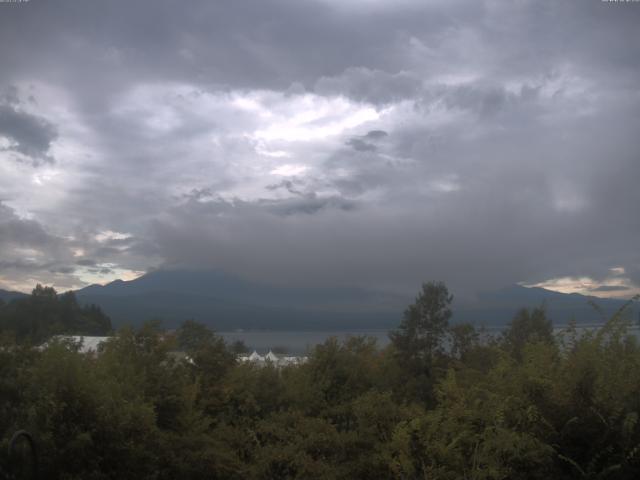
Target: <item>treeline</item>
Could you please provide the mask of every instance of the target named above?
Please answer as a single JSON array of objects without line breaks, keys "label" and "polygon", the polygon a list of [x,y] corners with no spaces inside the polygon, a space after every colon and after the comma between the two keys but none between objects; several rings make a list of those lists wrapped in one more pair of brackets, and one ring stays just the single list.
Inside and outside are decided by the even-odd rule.
[{"label": "treeline", "polygon": [[106,335],[113,330],[109,317],[103,313],[99,307],[94,305],[82,306],[78,303],[74,292],[70,291],[59,295],[52,287],[44,287],[38,284],[30,296],[19,298],[6,302],[0,299],[0,333],[4,336],[14,340],[19,343],[39,344],[58,334],[95,335]]},{"label": "treeline", "polygon": [[[0,430],[4,442],[18,428],[28,428],[37,438],[41,462],[41,478],[80,479],[560,479],[587,478],[636,479],[640,473],[640,344],[627,330],[630,322],[621,311],[600,329],[579,334],[573,327],[555,336],[543,309],[519,311],[506,331],[497,337],[486,336],[469,325],[449,325],[451,297],[443,283],[428,283],[406,312],[388,347],[379,348],[371,337],[354,337],[339,343],[335,338],[315,347],[305,365],[280,369],[237,363],[231,347],[203,326],[190,321],[171,336],[151,323],[137,330],[121,329],[99,355],[83,355],[61,342],[42,351],[7,342],[0,350]],[[188,356],[175,353],[182,348]]]}]

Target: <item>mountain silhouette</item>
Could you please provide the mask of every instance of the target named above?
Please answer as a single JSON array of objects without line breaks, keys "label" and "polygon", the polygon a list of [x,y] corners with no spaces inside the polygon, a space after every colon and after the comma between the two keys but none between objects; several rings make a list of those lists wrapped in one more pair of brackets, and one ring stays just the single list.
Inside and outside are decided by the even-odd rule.
[{"label": "mountain silhouette", "polygon": [[[202,270],[157,270],[130,281],[117,280],[106,285],[91,285],[75,292],[82,303],[96,303],[109,315],[116,326],[126,324],[138,325],[152,318],[161,319],[166,327],[174,327],[187,318],[205,323],[218,330],[253,329],[298,330],[333,330],[393,328],[400,322],[404,310],[413,300],[413,291],[404,296],[353,287],[316,288],[269,285],[244,279],[220,271]],[[604,321],[602,315],[588,303],[595,300],[606,316],[610,316],[626,302],[618,299],[604,299],[575,294],[565,294],[540,288],[530,288],[514,285],[499,290],[481,293],[473,301],[457,302],[453,299],[454,322],[470,322],[477,325],[496,326],[506,325],[520,308],[544,306],[556,325],[566,324],[572,317],[580,324],[596,324]],[[629,314],[638,316],[638,305],[633,305]]]},{"label": "mountain silhouette", "polygon": [[309,288],[276,286],[250,281],[218,271],[188,270],[157,270],[131,281],[117,280],[106,285],[91,285],[75,292],[82,303],[96,303],[111,317],[115,325],[128,323],[137,324],[152,318],[162,319],[165,326],[171,327],[186,319],[194,319],[205,323],[218,330],[235,329],[330,329],[353,328],[385,328],[395,324],[398,314],[411,299],[358,288]]},{"label": "mountain silhouette", "polygon": [[11,291],[0,289],[0,300],[5,301],[3,302],[8,302],[14,299],[22,298],[27,296],[27,294],[21,292]]}]

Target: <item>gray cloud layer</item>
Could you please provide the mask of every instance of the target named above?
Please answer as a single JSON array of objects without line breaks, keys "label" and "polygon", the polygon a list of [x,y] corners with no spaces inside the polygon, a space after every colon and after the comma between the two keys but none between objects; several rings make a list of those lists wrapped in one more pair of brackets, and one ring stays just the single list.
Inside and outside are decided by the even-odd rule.
[{"label": "gray cloud layer", "polygon": [[0,284],[22,285],[36,279],[71,286],[159,266],[210,266],[269,281],[372,285],[406,292],[425,279],[442,278],[462,293],[517,282],[539,282],[558,277],[589,277],[604,284],[593,291],[614,292],[618,286],[606,284],[612,268],[623,267],[625,281],[640,284],[639,157],[637,139],[640,128],[640,4],[590,1],[458,2],[401,2],[393,6],[373,0],[191,2],[187,7],[170,2],[33,2],[0,5],[0,92],[0,234]]},{"label": "gray cloud layer", "polygon": [[16,95],[15,87],[8,89],[7,93],[0,101],[0,133],[9,144],[0,148],[2,150],[22,154],[16,157],[18,161],[27,158],[35,167],[44,162],[50,162],[54,160],[47,154],[51,144],[57,136],[57,132],[54,126],[44,119],[23,111]]}]

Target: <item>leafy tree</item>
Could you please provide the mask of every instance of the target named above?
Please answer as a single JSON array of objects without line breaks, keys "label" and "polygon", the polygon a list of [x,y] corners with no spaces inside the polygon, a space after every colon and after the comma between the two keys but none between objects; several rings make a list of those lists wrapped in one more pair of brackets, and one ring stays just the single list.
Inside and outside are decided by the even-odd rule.
[{"label": "leafy tree", "polygon": [[177,345],[188,354],[190,371],[192,376],[200,384],[200,390],[198,398],[202,408],[209,414],[222,412],[225,395],[223,380],[236,362],[236,355],[226,343],[223,338],[217,335],[204,324],[191,320],[186,320],[177,331]]},{"label": "leafy tree", "polygon": [[207,345],[213,341],[215,336],[213,332],[203,323],[192,320],[185,320],[177,330],[177,340],[179,348],[187,352],[193,352]]},{"label": "leafy tree", "polygon": [[525,308],[520,310],[515,316],[504,333],[503,337],[506,347],[516,359],[521,359],[524,346],[528,343],[542,342],[549,344],[553,343],[553,327],[550,319],[547,318],[544,307],[537,307],[531,311]]},{"label": "leafy tree", "polygon": [[59,296],[52,287],[44,287],[38,284],[34,289],[29,297],[16,299],[0,307],[0,331],[14,336],[18,341],[39,344],[56,334],[85,335],[106,335],[112,331],[111,320],[96,305],[83,306],[79,304],[73,292],[67,292]]},{"label": "leafy tree", "polygon": [[372,337],[360,336],[354,336],[347,339],[341,344],[336,337],[329,338],[323,344],[317,345],[307,366],[312,381],[321,392],[322,398],[328,406],[338,405],[356,397],[374,387],[376,380],[376,371],[379,357],[376,346],[376,339]]},{"label": "leafy tree", "polygon": [[452,315],[450,306],[453,299],[445,284],[441,282],[429,282],[423,284],[422,289],[415,302],[405,310],[403,319],[398,328],[389,334],[398,362],[405,372],[401,379],[402,387],[424,401],[431,401],[436,364],[444,352],[444,341],[448,328],[448,322]]},{"label": "leafy tree", "polygon": [[474,326],[468,323],[462,323],[451,326],[449,330],[450,340],[450,349],[452,357],[463,360],[471,353],[471,351],[479,345],[479,335]]},{"label": "leafy tree", "polygon": [[390,337],[398,352],[406,359],[410,361],[421,361],[428,360],[442,351],[444,339],[452,313],[450,306],[453,299],[444,283],[440,282],[430,282],[424,284],[414,304],[410,305],[404,313],[404,318],[398,328],[390,333]]},{"label": "leafy tree", "polygon": [[237,355],[242,354],[248,353],[249,349],[243,340],[237,340],[232,343],[230,348],[233,353]]},{"label": "leafy tree", "polygon": [[[493,341],[483,340],[471,325],[455,325],[447,329],[451,298],[443,284],[426,284],[416,303],[408,308],[401,326],[392,335],[393,343],[381,350],[371,338],[330,339],[310,351],[308,363],[280,369],[236,362],[233,349],[204,325],[188,322],[174,336],[163,331],[157,323],[119,330],[98,355],[86,355],[58,340],[41,350],[14,341],[34,338],[47,332],[89,324],[73,296],[41,287],[25,302],[12,302],[0,308],[0,323],[5,329],[0,336],[0,471],[6,464],[7,440],[16,429],[27,428],[38,440],[42,478],[63,479],[327,479],[508,479],[640,478],[640,343],[629,331],[630,321],[618,313],[600,329],[577,333],[575,326],[555,337],[543,311],[520,311],[504,335]],[[25,330],[10,322],[31,318]],[[175,354],[180,341],[188,356]]]}]

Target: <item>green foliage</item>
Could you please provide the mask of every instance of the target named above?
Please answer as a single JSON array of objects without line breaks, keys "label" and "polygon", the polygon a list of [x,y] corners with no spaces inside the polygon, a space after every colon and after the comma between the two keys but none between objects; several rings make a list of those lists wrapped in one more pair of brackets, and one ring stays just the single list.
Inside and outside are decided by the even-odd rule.
[{"label": "green foliage", "polygon": [[390,337],[400,355],[408,362],[420,362],[428,360],[441,351],[442,341],[447,332],[449,319],[453,316],[450,307],[453,297],[448,291],[447,287],[441,282],[430,282],[424,284],[414,304],[410,305],[404,313],[404,318],[397,330],[391,332]]},{"label": "green foliage", "polygon": [[402,368],[401,382],[405,387],[405,394],[416,398],[428,403],[433,400],[432,388],[435,380],[440,360],[444,352],[444,340],[447,335],[449,323],[452,313],[450,306],[453,299],[444,283],[440,282],[430,282],[424,284],[414,304],[410,305],[404,313],[404,317],[398,328],[389,334],[399,366]]},{"label": "green foliage", "polygon": [[56,334],[99,335],[107,335],[112,329],[110,320],[96,305],[82,306],[78,303],[74,293],[70,292],[58,295],[52,287],[43,287],[38,284],[29,297],[13,300],[6,304],[0,304],[0,332],[5,336],[10,336],[21,342],[36,344],[41,343]]},{"label": "green foliage", "polygon": [[186,320],[177,331],[177,339],[178,347],[187,352],[194,352],[207,345],[214,340],[214,334],[207,326],[199,322],[192,320]]},{"label": "green foliage", "polygon": [[530,311],[527,309],[520,310],[513,319],[503,336],[505,347],[516,359],[521,359],[524,347],[529,343],[534,343],[538,342],[553,343],[553,328],[551,322],[547,317],[544,307],[539,307]]},{"label": "green foliage", "polygon": [[480,336],[473,325],[466,323],[453,325],[449,329],[451,348],[451,356],[464,361],[473,351],[477,349],[480,344]]},{"label": "green foliage", "polygon": [[[249,352],[249,350],[243,340],[235,340],[231,345],[231,351],[235,354],[239,355],[240,354],[245,354]],[[273,352],[276,353],[281,353],[279,352]]]},{"label": "green foliage", "polygon": [[[371,337],[353,337],[341,342],[334,338],[314,347],[306,364],[278,369],[236,362],[233,348],[203,325],[188,321],[172,336],[153,323],[118,331],[98,355],[81,354],[64,342],[54,341],[41,350],[14,341],[23,334],[14,330],[0,337],[0,469],[7,465],[6,446],[11,433],[23,427],[34,433],[40,450],[41,478],[56,479],[459,479],[631,479],[640,476],[640,343],[628,332],[630,322],[621,311],[596,331],[580,331],[574,326],[554,337],[543,310],[521,311],[501,338],[490,340],[468,325],[448,325],[451,298],[443,284],[426,284],[416,303],[409,308],[390,345],[382,350]],[[38,288],[27,305],[43,319],[55,318],[65,300],[49,289]],[[428,402],[419,392],[428,392]]]}]

